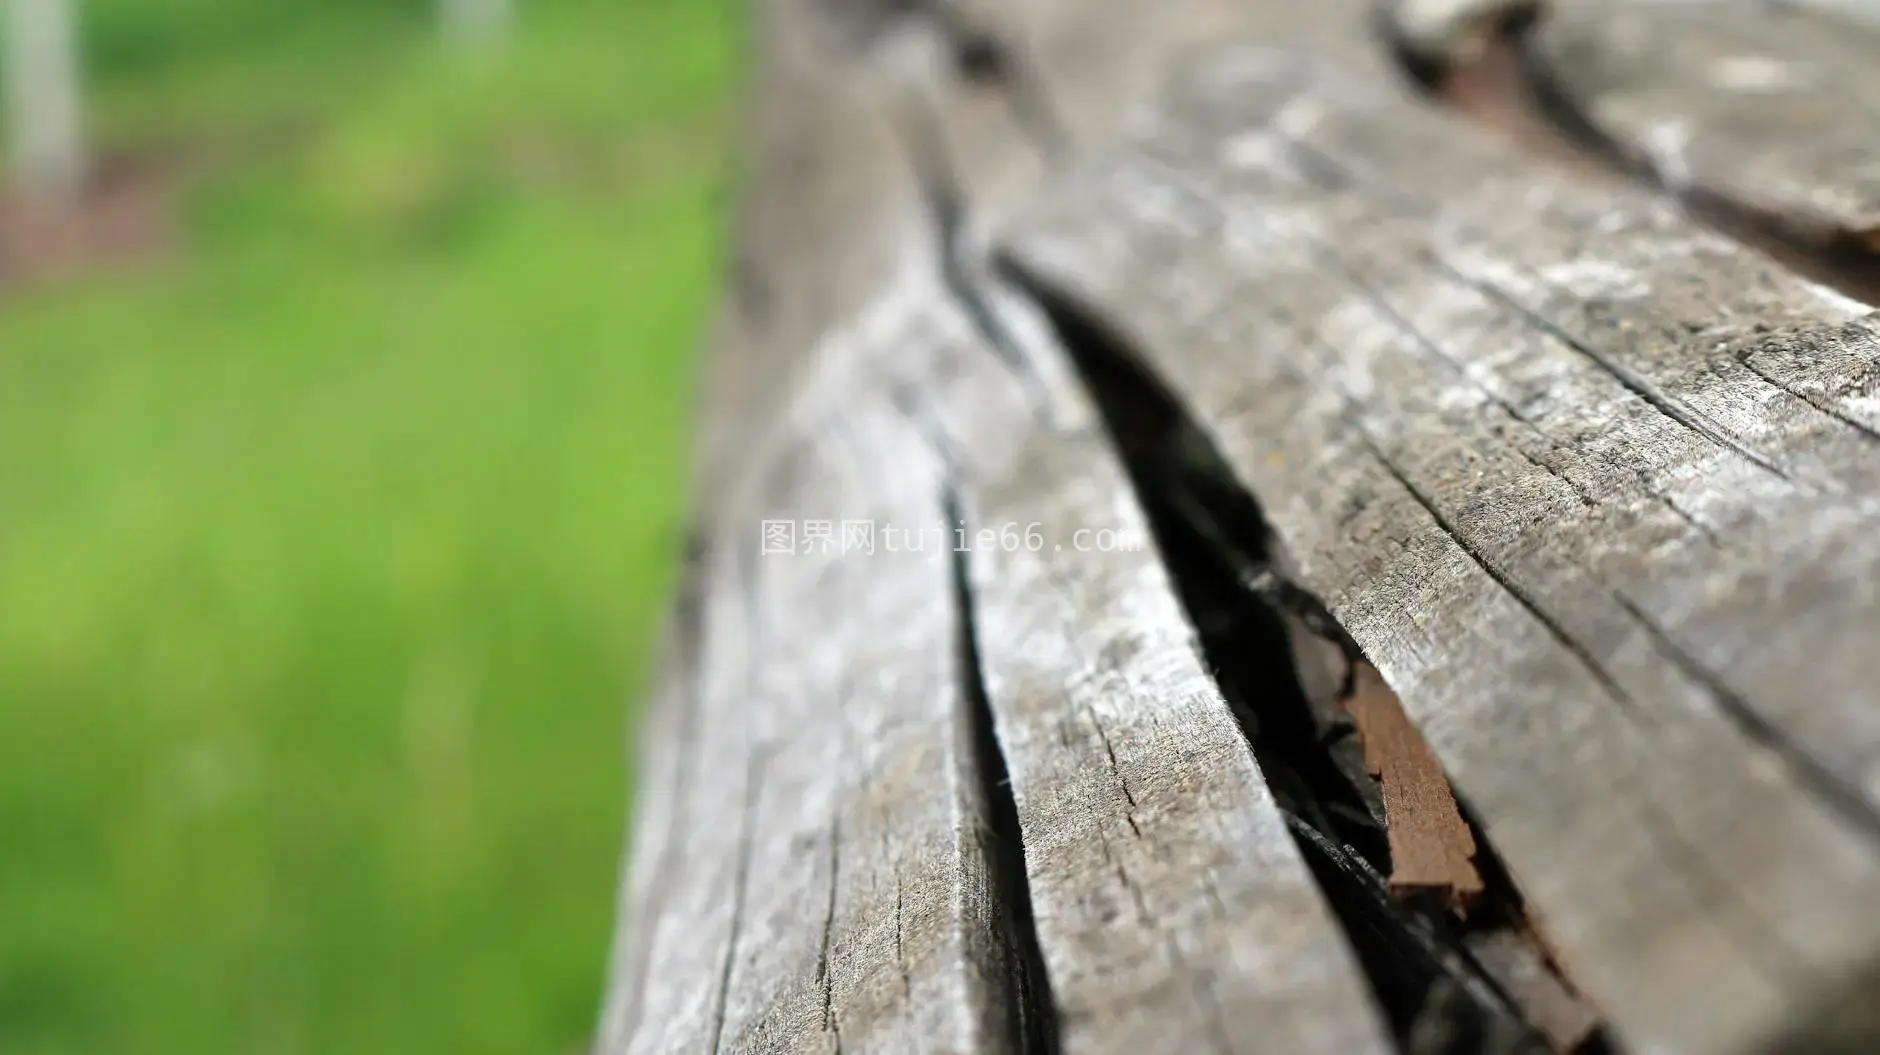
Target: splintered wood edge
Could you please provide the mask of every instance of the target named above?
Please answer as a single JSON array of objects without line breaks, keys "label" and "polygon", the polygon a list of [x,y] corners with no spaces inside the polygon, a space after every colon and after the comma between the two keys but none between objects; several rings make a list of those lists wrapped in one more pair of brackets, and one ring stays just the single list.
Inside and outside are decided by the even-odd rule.
[{"label": "splintered wood edge", "polygon": [[1408,896],[1434,893],[1461,917],[1482,893],[1485,885],[1475,864],[1476,844],[1472,831],[1462,817],[1440,763],[1406,715],[1396,695],[1368,662],[1353,665],[1354,690],[1343,702],[1358,728],[1368,767],[1382,784],[1392,865],[1389,879],[1393,892]]}]

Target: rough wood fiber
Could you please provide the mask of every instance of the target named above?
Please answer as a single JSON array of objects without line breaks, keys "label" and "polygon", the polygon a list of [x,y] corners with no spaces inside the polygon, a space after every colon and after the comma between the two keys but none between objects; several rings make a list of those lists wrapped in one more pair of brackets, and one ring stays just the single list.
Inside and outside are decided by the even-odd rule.
[{"label": "rough wood fiber", "polygon": [[[953,461],[962,526],[978,656],[1022,831],[1036,929],[1060,1021],[1059,1042],[1065,1052],[1298,1050],[1353,1052],[1384,1051],[1384,1032],[1351,955],[1289,835],[1236,722],[1206,672],[1126,475],[1064,353],[1034,309],[967,257],[952,281],[1006,367],[958,335],[909,388]],[[979,103],[936,107],[935,133],[973,226],[1005,214],[1040,178],[1029,144],[1044,147],[1019,106],[991,107]]]},{"label": "rough wood fiber", "polygon": [[[1266,1050],[1256,1038],[1288,1038],[1288,1051],[1386,1051],[1361,980],[1218,692],[1207,678],[1113,454],[1085,408],[1059,409],[1053,426],[937,285],[913,267],[895,296],[868,312],[851,347],[824,346],[825,369],[803,394],[788,432],[795,446],[764,466],[775,516],[853,518],[925,532],[923,553],[746,561],[755,582],[708,589],[706,611],[736,606],[740,591],[755,592],[754,625],[763,628],[751,687],[705,702],[703,745],[754,767],[746,820],[731,823],[726,792],[702,788],[666,886],[687,889],[703,875],[734,875],[638,921],[655,965],[632,1044],[606,1050],[834,1050],[884,1050],[1006,1051],[1012,1009],[1000,1003],[1010,952],[985,880],[974,790],[947,774],[964,759],[940,739],[970,673],[938,669],[951,643],[945,590],[952,559],[969,559],[979,654],[1022,828],[1032,904],[1066,1052]],[[688,925],[711,896],[736,906],[706,954],[688,962]],[[950,454],[964,522],[946,520],[932,449]],[[1015,551],[977,541],[986,528],[1017,540]],[[722,1026],[709,1016],[713,986],[724,985]],[[912,393],[919,407],[886,409],[889,395]],[[1097,552],[1098,532],[1136,546]],[[956,554],[961,529],[974,549]],[[982,978],[977,1002],[965,982]]]},{"label": "rough wood fiber", "polygon": [[1343,703],[1358,727],[1368,770],[1380,780],[1387,817],[1392,869],[1389,879],[1393,892],[1408,896],[1435,894],[1465,916],[1469,904],[1482,893],[1485,885],[1474,863],[1477,848],[1472,834],[1462,818],[1440,764],[1409,721],[1395,695],[1368,663],[1355,664],[1352,693]]},{"label": "rough wood fiber", "polygon": [[[1040,1041],[1062,1051],[1265,1050],[1263,1036],[1302,1052],[1386,1050],[1363,983],[1222,700],[1204,672],[1119,464],[1039,321],[961,259],[934,217],[960,191],[1004,201],[1038,169],[998,105],[929,82],[925,90],[869,100],[828,93],[797,102],[840,112],[790,120],[870,165],[896,157],[908,182],[863,200],[864,240],[899,231],[897,253],[831,295],[800,287],[824,329],[785,321],[719,350],[727,361],[758,354],[763,391],[718,392],[711,414],[732,414],[735,398],[765,399],[767,418],[736,423],[711,497],[713,545],[701,571],[695,688],[654,711],[644,799],[601,1047],[606,1051],[1021,1051]],[[760,518],[870,522],[879,534],[873,551],[806,556],[757,557]],[[1009,754],[1009,792],[973,734],[975,680],[956,633],[968,611],[989,624],[976,638],[992,686],[985,710]],[[1045,607],[1011,588],[1015,575],[1038,584],[1091,582],[1108,613],[1094,624],[1057,596]],[[1049,552],[955,552],[958,510],[967,530],[1052,538]],[[1049,979],[1021,978],[1031,911]],[[1079,551],[1081,529],[1136,540],[1133,550]],[[1019,832],[996,831],[999,794],[1013,797]],[[971,560],[971,593],[955,597],[954,562]],[[1133,843],[1103,847],[1133,825]]]},{"label": "rough wood fiber", "polygon": [[[645,751],[649,770],[670,772],[670,784],[641,807],[632,889],[641,915],[628,919],[614,949],[614,983],[610,986],[599,1045],[603,1051],[658,1050],[643,1038],[659,1036],[671,1047],[689,1041],[694,1049],[709,1048],[725,951],[734,927],[733,906],[741,886],[735,842],[747,815],[748,784],[753,775],[742,734],[728,744],[706,735],[713,700],[723,706],[742,691],[749,676],[750,627],[740,607],[707,606],[700,615],[698,672],[689,696],[656,698],[649,737],[662,728],[678,731],[661,752]],[[699,570],[701,594],[736,591],[740,570],[725,559],[715,559]],[[703,819],[717,817],[730,823],[708,830],[698,830]],[[723,773],[709,768],[729,761],[736,765]]]},{"label": "rough wood fiber", "polygon": [[[983,224],[1025,215],[1043,156],[1101,149],[1136,115],[1140,144],[1047,190],[1020,249],[1025,264],[1122,321],[1259,495],[1295,563],[1387,675],[1545,918],[1562,958],[1640,1052],[1869,1051],[1875,1045],[1880,912],[1865,903],[1879,876],[1880,716],[1871,578],[1880,465],[1880,326],[1846,301],[1797,281],[1637,194],[1573,187],[1356,78],[1386,76],[1360,0],[1321,5],[1215,0],[1017,3],[767,0],[738,267],[708,379],[700,508],[709,526],[652,717],[601,1051],[1388,1051],[1362,980],[1197,649],[1155,548],[1080,548],[1078,530],[1147,538],[1125,475],[1046,327],[976,259]],[[1597,1023],[1523,940],[1470,944],[1542,1032],[1568,1049]],[[923,552],[756,556],[765,516],[927,531]],[[1343,78],[1258,51],[1193,69],[1221,39],[1249,39],[1336,56]],[[1142,110],[1172,82],[1179,92],[1164,118]]]},{"label": "rough wood fiber", "polygon": [[[925,1043],[956,1051],[1007,1051],[1017,1024],[996,901],[990,884],[984,806],[961,729],[965,704],[950,579],[945,566],[918,553],[843,554],[836,547],[824,554],[765,557],[757,618],[776,635],[763,660],[752,703],[765,709],[744,719],[770,737],[753,830],[743,836],[749,876],[741,951],[730,962],[723,1051],[905,1051]],[[795,520],[931,523],[941,518],[938,466],[886,400],[860,398],[774,466],[768,511]]]},{"label": "rough wood fiber", "polygon": [[[965,709],[952,579],[944,565],[907,553],[836,554],[759,557],[761,519],[817,520],[936,525],[942,520],[939,463],[879,386],[856,380],[870,360],[905,358],[908,321],[929,310],[954,311],[931,268],[931,207],[891,116],[902,78],[922,76],[921,29],[865,4],[850,12],[794,0],[759,5],[764,50],[751,137],[757,175],[739,226],[741,256],[708,382],[702,503],[713,542],[702,579],[697,692],[656,712],[646,735],[649,779],[679,775],[643,802],[601,1042],[604,1051],[1017,1051],[1020,1020],[1008,920],[993,884],[983,789],[963,725]],[[909,259],[928,265],[910,282]]]},{"label": "rough wood fiber", "polygon": [[967,553],[981,665],[1023,832],[1037,932],[1061,1019],[1061,1050],[1074,1053],[1195,1052],[1381,1052],[1389,1049],[1361,977],[1261,778],[1245,739],[1199,659],[1195,634],[1180,611],[1121,466],[1080,398],[1067,392],[1069,427],[1013,429],[1024,416],[1015,390],[1001,416],[986,384],[974,391],[957,384],[939,394],[960,459],[958,484],[966,527],[1010,537]]},{"label": "rough wood fiber", "polygon": [[1867,1051],[1876,1041],[1880,860],[1875,823],[1880,617],[1868,593],[1880,552],[1872,494],[1880,448],[1858,418],[1789,379],[1809,375],[1840,391],[1835,359],[1872,378],[1872,334],[1845,302],[1798,282],[1641,194],[1571,183],[1374,84],[1267,49],[1238,48],[1200,69],[1136,147],[1055,186],[1013,240],[1021,265],[1071,292],[1125,329],[1212,434],[1265,509],[1302,575],[1369,653],[1477,811],[1577,977],[1639,1051]]},{"label": "rough wood fiber", "polygon": [[611,1000],[626,1011],[609,1015],[606,1051],[1017,1051],[1021,1015],[1013,984],[1015,952],[994,879],[984,791],[965,726],[968,709],[950,570],[934,553],[891,549],[844,553],[839,529],[826,551],[759,556],[759,518],[926,528],[943,523],[942,473],[929,445],[879,386],[855,376],[884,356],[921,360],[923,313],[952,311],[931,279],[908,284],[822,344],[820,372],[778,432],[783,442],[764,454],[763,484],[726,509],[704,592],[703,685],[697,708],[688,788],[670,851],[653,856],[670,896],[630,921],[615,963],[652,965],[639,971],[617,966]]},{"label": "rough wood fiber", "polygon": [[1552,0],[1533,40],[1535,50],[1560,85],[1604,129],[1641,152],[1676,187],[1702,186],[1760,206],[1868,233],[1870,250],[1880,252],[1880,31],[1797,3],[1751,0]]}]

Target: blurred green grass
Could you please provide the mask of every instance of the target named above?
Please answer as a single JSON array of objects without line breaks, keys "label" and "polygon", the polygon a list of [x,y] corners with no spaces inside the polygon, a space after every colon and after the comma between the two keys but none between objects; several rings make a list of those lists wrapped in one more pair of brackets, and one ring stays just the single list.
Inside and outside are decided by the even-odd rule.
[{"label": "blurred green grass", "polygon": [[458,54],[438,44],[424,4],[283,0],[272,16],[231,0],[98,0],[87,9],[98,127],[106,143],[184,155],[201,142],[239,143],[184,195],[181,239],[156,263],[0,295],[0,1051],[13,1053],[572,1052],[596,1018],[626,795],[623,738],[677,547],[689,362],[712,281],[737,19],[729,4],[678,0],[537,0],[500,53]]}]

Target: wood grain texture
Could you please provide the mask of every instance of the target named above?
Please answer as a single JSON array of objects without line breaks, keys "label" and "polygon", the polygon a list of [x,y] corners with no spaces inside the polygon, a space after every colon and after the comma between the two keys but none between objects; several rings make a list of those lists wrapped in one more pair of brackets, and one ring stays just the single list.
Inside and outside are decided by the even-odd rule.
[{"label": "wood grain texture", "polygon": [[1551,0],[1532,47],[1561,86],[1605,130],[1639,150],[1674,187],[1700,186],[1765,208],[1841,226],[1873,239],[1868,251],[1880,251],[1880,28],[1865,26],[1803,4],[1753,0]]},{"label": "wood grain texture", "polygon": [[[933,196],[967,194],[990,209],[1040,174],[1031,146],[996,100],[934,84],[875,100],[823,97],[827,133],[901,151],[922,216],[881,214],[903,234],[896,253],[865,279],[871,297],[842,308],[797,351],[774,329],[762,339],[791,363],[765,379],[768,420],[736,422],[742,465],[723,475],[709,505],[714,545],[701,573],[696,688],[652,712],[643,819],[626,885],[602,1051],[1025,1051],[1247,1050],[1257,1036],[1286,1038],[1299,1052],[1386,1050],[1363,983],[1219,694],[1205,674],[1115,455],[1038,318],[958,254]],[[834,523],[860,521],[878,532],[873,553],[756,558],[760,518]],[[983,623],[976,644],[1020,831],[995,832],[1000,780],[971,735],[978,675],[956,642],[967,611]],[[956,552],[956,530],[974,538],[982,523],[996,533],[1050,532],[1054,548],[983,583],[984,559],[1017,560],[1004,550]],[[1101,620],[1012,591],[1018,577],[1088,584],[1106,597]],[[1023,964],[1018,910],[1034,913],[1048,979],[1022,980]],[[1126,538],[1134,548],[1104,554],[1079,550],[1082,529]],[[955,594],[954,563],[971,560],[969,601]],[[1035,1001],[1048,983],[1053,1024],[1041,1031]],[[1005,839],[1025,847],[1017,862],[995,860]],[[1135,842],[1103,849],[1133,824]]]},{"label": "wood grain texture", "polygon": [[[792,443],[762,467],[769,489],[751,510],[747,546],[757,546],[756,511],[782,518],[870,519],[882,533],[873,556],[719,558],[726,580],[705,594],[706,612],[739,609],[756,644],[744,684],[704,700],[700,751],[728,757],[692,763],[715,773],[740,760],[749,772],[738,804],[721,787],[698,788],[663,886],[685,893],[643,912],[624,943],[651,942],[637,1013],[640,1029],[606,1050],[864,1050],[1014,1051],[1007,939],[987,874],[983,812],[954,728],[971,673],[953,666],[949,562],[969,559],[979,654],[1022,828],[1030,892],[1065,1051],[1264,1050],[1252,1037],[1288,1037],[1289,1051],[1387,1051],[1363,984],[1219,694],[1206,675],[1115,457],[1087,409],[1046,413],[921,267],[909,265],[899,292],[819,351],[825,365],[793,411]],[[888,532],[919,531],[920,550],[887,553]],[[960,521],[939,504],[946,478],[959,496]],[[1019,548],[978,541],[987,527]],[[635,868],[630,903],[651,883]],[[716,922],[697,951],[695,921]],[[1124,541],[1099,552],[1097,534]],[[935,451],[952,460],[944,479]],[[1035,528],[1038,552],[1021,542]]]},{"label": "wood grain texture", "polygon": [[958,338],[909,389],[948,455],[966,551],[962,554],[983,682],[1022,832],[1033,918],[1056,1009],[1060,1051],[1101,1055],[1154,1051],[1387,1051],[1386,1030],[1354,958],[1290,835],[1244,736],[1206,668],[1127,474],[1066,352],[1036,307],[980,264],[978,234],[1025,201],[1043,177],[1036,158],[1052,149],[1020,105],[994,106],[981,99],[936,106],[935,132],[969,219],[954,289],[980,328],[981,345]]},{"label": "wood grain texture", "polygon": [[[917,552],[841,553],[838,537],[822,552],[760,558],[763,582],[753,603],[774,640],[761,659],[758,688],[742,721],[767,738],[763,789],[743,845],[752,882],[746,891],[741,949],[729,960],[722,1051],[906,1051],[925,1044],[956,1051],[1010,1051],[1015,1020],[986,853],[984,807],[959,730],[964,703],[950,579],[945,565]],[[856,399],[825,427],[813,428],[773,467],[766,513],[798,522],[936,523],[941,517],[937,467],[886,399]]]},{"label": "wood grain texture", "polygon": [[[1310,6],[1239,0],[985,2],[765,0],[735,269],[704,388],[698,509],[705,523],[647,724],[640,796],[599,1049],[608,1052],[1388,1051],[1392,1046],[1359,966],[1203,656],[1117,452],[1041,313],[983,264],[990,231],[1009,227],[1019,266],[1116,322],[1211,434],[1276,531],[1287,572],[1322,598],[1399,693],[1413,730],[1377,683],[1354,699],[1383,788],[1397,886],[1468,894],[1473,840],[1441,778],[1449,770],[1540,915],[1560,960],[1640,1052],[1869,1051],[1880,1042],[1880,821],[1880,620],[1869,587],[1880,556],[1880,323],[1860,305],[1799,280],[1638,192],[1574,184],[1406,101],[1362,0]],[[1775,77],[1762,51],[1736,62],[1730,39],[1791,54],[1814,28],[1730,38],[1744,3],[1647,61],[1602,0],[1554,21],[1540,48],[1617,133],[1662,147],[1669,113],[1684,137],[1656,170],[1790,208],[1782,180],[1802,177],[1809,207],[1845,223],[1866,223],[1865,110],[1834,113],[1811,154],[1732,167],[1751,142],[1824,98],[1818,81]],[[1564,1050],[1592,1034],[1600,1018],[1520,933],[1471,934],[1469,949],[1539,1030]],[[759,557],[765,518],[829,525],[828,549]],[[1292,638],[1312,704],[1335,708],[1332,662],[1313,663]],[[1693,94],[1683,71],[1700,67],[1740,99]],[[844,522],[873,529],[868,553],[844,548]],[[1653,27],[1706,17],[1655,3]],[[1864,44],[1835,41],[1830,71]]]},{"label": "wood grain texture", "polygon": [[[655,860],[664,877],[629,881],[633,891],[655,883],[672,894],[630,920],[615,962],[650,964],[637,972],[616,969],[613,1000],[636,1011],[608,1015],[607,1051],[1018,1051],[1020,1023],[1011,982],[1013,952],[993,880],[985,801],[964,725],[966,707],[952,575],[935,553],[886,546],[843,552],[842,522],[927,531],[943,523],[941,470],[931,448],[888,397],[888,388],[857,379],[885,356],[920,358],[924,311],[951,312],[936,281],[911,278],[906,288],[824,342],[822,370],[786,419],[782,443],[764,453],[763,484],[726,511],[704,591],[703,672],[692,755],[680,820],[665,825],[679,844]],[[759,556],[761,518],[830,523],[832,540],[790,555]]]},{"label": "wood grain texture", "polygon": [[[841,522],[936,526],[942,521],[939,463],[872,372],[885,360],[919,371],[924,361],[909,328],[924,314],[957,312],[936,273],[932,206],[893,114],[908,81],[932,73],[933,34],[887,5],[772,0],[757,9],[762,50],[749,134],[755,172],[738,227],[740,256],[707,379],[699,507],[713,543],[701,567],[696,690],[655,711],[644,735],[649,790],[640,808],[600,1047],[607,1052],[727,1051],[1021,1051],[1023,1025],[1004,901],[995,893],[986,808],[968,736],[953,581],[945,566],[916,553],[841,554]],[[760,521],[828,522],[836,552],[760,557]]]},{"label": "wood grain texture", "polygon": [[[663,914],[671,891],[672,855],[682,849],[690,797],[694,746],[699,734],[703,569],[689,560],[663,631],[638,735],[635,796],[626,852],[626,874],[620,886],[611,945],[610,984],[605,995],[597,1041],[599,1051],[623,1051],[629,1035],[638,1027],[650,964],[651,942],[633,931],[643,920]],[[687,558],[703,558],[702,550]]]},{"label": "wood grain texture", "polygon": [[1749,1052],[1779,1041],[1807,1051],[1866,1050],[1880,1033],[1872,1018],[1880,918],[1868,895],[1880,875],[1874,823],[1879,617],[1869,592],[1880,550],[1871,495],[1880,448],[1855,416],[1747,364],[1766,356],[1836,389],[1827,361],[1850,359],[1871,378],[1871,325],[1844,301],[1792,278],[1640,193],[1576,184],[1405,100],[1392,86],[1268,49],[1239,48],[1200,66],[1141,140],[1053,188],[1011,240],[1022,266],[1095,306],[1132,337],[1214,436],[1242,482],[1260,497],[1298,572],[1368,652],[1477,811],[1577,977],[1639,1050]]},{"label": "wood grain texture", "polygon": [[957,484],[967,529],[993,530],[1003,541],[967,553],[980,661],[1024,836],[1036,925],[1060,1018],[1064,1052],[1210,1051],[1383,1052],[1390,1047],[1356,964],[1288,833],[1245,740],[1200,659],[1195,634],[1180,609],[1122,467],[1087,406],[1073,407],[1066,426],[1013,430],[1024,415],[1015,390],[1004,428],[987,418],[996,401],[958,382],[938,395],[961,464]]}]

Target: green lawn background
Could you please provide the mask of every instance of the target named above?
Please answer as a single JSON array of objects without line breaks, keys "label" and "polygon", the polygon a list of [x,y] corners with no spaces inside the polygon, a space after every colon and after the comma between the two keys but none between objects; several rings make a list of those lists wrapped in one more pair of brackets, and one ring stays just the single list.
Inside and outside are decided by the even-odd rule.
[{"label": "green lawn background", "polygon": [[714,275],[737,19],[730,3],[677,0],[524,0],[517,38],[481,55],[437,42],[429,4],[333,0],[84,0],[95,126],[105,151],[178,171],[178,238],[156,259],[26,288],[0,287],[0,1052],[15,1053],[558,1053],[579,1050],[595,1020],[627,794],[623,743],[677,546],[690,361]]}]

